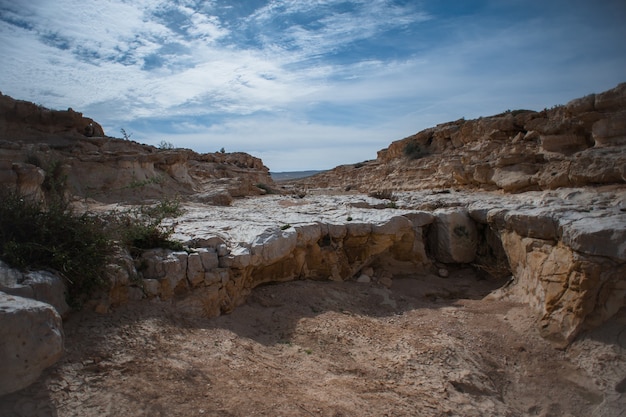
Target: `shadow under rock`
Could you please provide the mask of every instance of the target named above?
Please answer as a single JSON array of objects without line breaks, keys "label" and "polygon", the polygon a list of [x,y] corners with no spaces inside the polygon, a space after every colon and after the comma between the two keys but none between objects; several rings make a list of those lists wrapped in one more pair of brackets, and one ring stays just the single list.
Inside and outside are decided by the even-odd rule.
[{"label": "shadow under rock", "polygon": [[22,390],[4,396],[0,396],[0,416],[5,417],[31,417],[35,416],[58,417],[57,409],[50,396],[49,388],[45,384],[45,372],[37,382]]},{"label": "shadow under rock", "polygon": [[432,275],[406,275],[394,277],[391,288],[387,288],[375,283],[359,283],[352,281],[339,282],[323,281],[295,281],[262,285],[253,290],[245,304],[236,308],[232,313],[211,319],[190,321],[190,326],[208,329],[218,328],[227,330],[265,345],[289,342],[299,321],[329,312],[336,312],[349,315],[371,317],[393,317],[408,311],[419,309],[436,309],[450,306],[463,299],[481,299],[491,292],[503,286],[507,280],[494,278],[480,279],[474,268],[464,267],[451,271],[448,279]]}]

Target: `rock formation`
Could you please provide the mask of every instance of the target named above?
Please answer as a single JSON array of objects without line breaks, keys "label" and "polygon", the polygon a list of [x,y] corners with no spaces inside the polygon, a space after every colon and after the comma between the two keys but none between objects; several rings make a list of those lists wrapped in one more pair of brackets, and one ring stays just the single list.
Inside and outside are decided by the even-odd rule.
[{"label": "rock formation", "polygon": [[[102,202],[133,202],[173,195],[184,195],[186,213],[175,221],[175,238],[185,243],[186,251],[151,249],[134,258],[123,253],[105,270],[111,286],[88,305],[103,314],[120,303],[147,298],[174,304],[181,313],[215,316],[234,310],[257,285],[298,279],[347,280],[390,286],[395,275],[418,274],[446,276],[455,265],[470,264],[508,285],[489,297],[508,298],[529,304],[538,316],[541,334],[560,348],[568,345],[578,335],[607,321],[626,304],[626,83],[614,89],[544,111],[511,111],[492,117],[442,124],[391,144],[373,161],[347,166],[284,185],[286,190],[306,188],[310,191],[240,200],[235,197],[261,195],[272,182],[261,160],[245,154],[199,154],[185,149],[162,149],[105,136],[94,123],[93,138],[83,132],[85,120],[78,112],[48,116],[45,110],[1,96],[6,115],[0,133],[0,182],[30,195],[41,195],[46,178],[57,175],[67,179],[68,193]],[[40,284],[55,281],[45,274],[31,273],[27,276],[15,271],[1,271],[5,285],[0,289],[15,295],[7,303],[24,295],[54,304],[62,315],[64,307],[57,296],[45,295]],[[17,121],[32,123],[33,128],[20,135]],[[46,318],[53,334],[57,323]],[[324,189],[347,191],[342,196]],[[66,120],[60,127],[50,120]]]},{"label": "rock formation", "polygon": [[596,186],[602,184],[625,184],[626,177],[626,82],[611,90],[571,101],[566,105],[540,111],[520,110],[508,111],[499,115],[472,120],[459,120],[439,125],[393,143],[387,148],[380,151],[376,160],[352,165],[344,165],[298,183],[311,188],[357,189],[363,193],[384,189],[409,191],[422,189],[455,188],[495,190],[510,192],[554,189],[564,187]]},{"label": "rock formation", "polygon": [[43,141],[49,143],[69,137],[79,138],[84,136],[89,137],[104,137],[104,132],[101,126],[92,119],[84,117],[81,112],[76,112],[71,108],[66,111],[52,110],[30,102],[14,99],[0,93],[0,138],[9,138],[16,140],[35,142]]},{"label": "rock formation", "polygon": [[244,153],[219,153],[201,154],[185,149],[161,149],[131,141],[105,136],[100,125],[72,110],[56,111],[1,95],[0,100],[0,186],[8,186],[18,189],[21,193],[36,196],[42,193],[41,187],[46,177],[56,176],[64,179],[68,186],[68,192],[73,195],[103,202],[135,202],[161,198],[165,195],[195,196],[199,201],[211,204],[228,205],[234,197],[263,194],[273,185],[268,168],[264,166],[261,160]]},{"label": "rock formation", "polygon": [[0,327],[2,331],[2,337],[0,341],[0,361],[2,365],[2,371],[0,375],[0,395],[19,390],[35,382],[43,370],[60,359],[63,353],[63,335],[61,318],[53,307],[48,304],[30,299],[10,295],[0,292]]}]

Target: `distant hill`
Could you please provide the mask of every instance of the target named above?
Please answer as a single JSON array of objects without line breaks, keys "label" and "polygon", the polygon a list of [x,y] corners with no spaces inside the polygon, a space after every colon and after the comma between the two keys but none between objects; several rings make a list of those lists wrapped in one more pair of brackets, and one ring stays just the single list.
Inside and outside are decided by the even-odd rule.
[{"label": "distant hill", "polygon": [[314,170],[307,171],[301,171],[279,172],[270,172],[271,177],[275,181],[285,181],[309,177],[326,171]]}]

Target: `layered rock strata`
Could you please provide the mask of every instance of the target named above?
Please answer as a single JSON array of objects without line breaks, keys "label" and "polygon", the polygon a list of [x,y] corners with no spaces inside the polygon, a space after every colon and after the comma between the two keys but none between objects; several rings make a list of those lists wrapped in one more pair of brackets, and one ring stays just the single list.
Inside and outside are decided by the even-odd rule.
[{"label": "layered rock strata", "polygon": [[43,194],[42,185],[47,178],[67,185],[67,192],[74,196],[93,199],[102,202],[137,202],[169,196],[191,196],[198,201],[220,205],[229,205],[235,197],[263,194],[274,186],[268,170],[259,159],[244,153],[214,153],[200,154],[187,149],[164,149],[107,136],[96,122],[71,109],[64,111],[54,111],[0,94],[0,186],[16,189],[23,194],[39,197]]},{"label": "layered rock strata", "polygon": [[513,192],[626,183],[626,82],[608,91],[573,100],[567,104],[540,111],[522,110],[508,111],[499,115],[471,120],[462,119],[438,125],[392,143],[389,147],[380,151],[376,160],[341,166],[297,183],[302,187],[319,188],[357,189],[364,192],[386,189],[403,191],[442,188],[454,188],[496,190]]},{"label": "layered rock strata", "polygon": [[[106,311],[108,304],[146,297],[172,301],[185,311],[213,316],[230,311],[243,302],[252,289],[260,284],[298,279],[333,280],[360,279],[390,286],[394,275],[435,274],[449,265],[471,264],[495,278],[511,277],[511,284],[497,295],[528,303],[539,316],[541,334],[559,346],[565,346],[582,331],[600,325],[626,305],[626,189],[620,188],[600,193],[562,190],[546,193],[526,193],[507,198],[493,193],[408,193],[399,195],[398,208],[374,209],[379,202],[366,196],[324,197],[296,200],[283,197],[266,197],[236,202],[234,207],[211,209],[199,205],[189,206],[187,214],[179,220],[177,237],[190,245],[190,252],[159,250],[146,251],[136,263],[141,282],[130,282],[126,271],[112,281],[116,283],[102,309]],[[592,204],[592,215],[585,203]]]}]

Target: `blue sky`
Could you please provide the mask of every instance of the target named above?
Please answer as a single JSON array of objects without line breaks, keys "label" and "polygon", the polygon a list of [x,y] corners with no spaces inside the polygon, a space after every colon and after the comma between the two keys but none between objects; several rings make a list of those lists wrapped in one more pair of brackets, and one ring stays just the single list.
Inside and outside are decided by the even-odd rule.
[{"label": "blue sky", "polygon": [[107,135],[120,137],[122,127],[137,141],[155,145],[163,141],[200,152],[244,151],[261,158],[272,171],[322,169],[376,158],[376,151],[401,138],[446,121],[492,115],[508,109],[525,108],[539,110],[626,82],[626,3],[622,0],[346,0],[248,0],[244,1],[146,0],[0,0],[0,92],[57,109],[74,108],[102,124]]}]

